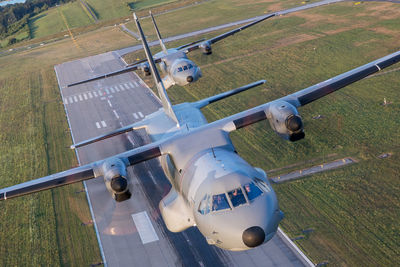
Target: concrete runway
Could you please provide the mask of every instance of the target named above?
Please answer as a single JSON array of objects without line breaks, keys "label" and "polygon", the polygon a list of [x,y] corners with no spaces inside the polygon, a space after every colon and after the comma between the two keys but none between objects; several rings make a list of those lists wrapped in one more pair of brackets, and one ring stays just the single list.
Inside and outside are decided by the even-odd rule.
[{"label": "concrete runway", "polygon": [[[87,190],[104,263],[108,266],[269,266],[299,266],[310,265],[289,243],[280,233],[265,245],[245,252],[228,252],[207,244],[204,238],[196,228],[191,228],[181,233],[172,233],[167,230],[158,210],[158,203],[169,191],[170,186],[159,165],[159,161],[156,159],[128,168],[132,195],[130,200],[117,204],[107,191],[102,178],[86,181]],[[88,78],[121,68],[124,64],[114,52],[107,53],[62,64],[55,67],[61,92],[74,141],[79,142],[99,135],[140,120],[145,116],[159,109],[160,105],[158,100],[135,73],[130,73],[65,89],[65,85],[75,81]],[[145,132],[141,131],[122,135],[78,149],[79,163],[84,164],[119,153],[150,142]],[[132,218],[142,217],[141,222]]]}]

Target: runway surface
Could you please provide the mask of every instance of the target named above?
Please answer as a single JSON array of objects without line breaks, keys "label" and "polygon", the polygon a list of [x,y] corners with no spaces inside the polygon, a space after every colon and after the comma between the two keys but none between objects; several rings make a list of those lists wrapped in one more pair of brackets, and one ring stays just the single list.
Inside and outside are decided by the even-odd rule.
[{"label": "runway surface", "polygon": [[[93,179],[86,182],[87,189],[105,265],[110,266],[270,266],[303,266],[308,264],[294,249],[285,238],[281,238],[282,234],[277,235],[268,243],[258,248],[243,252],[228,252],[207,244],[204,238],[197,229],[193,227],[181,233],[172,233],[167,230],[158,210],[158,203],[169,191],[170,186],[160,167],[158,159],[156,159],[128,168],[132,195],[130,200],[117,204],[107,191],[102,178]],[[98,75],[121,68],[124,64],[114,52],[99,55],[57,65],[55,69],[74,141],[79,142],[102,134],[137,121],[160,108],[159,101],[136,74],[130,73],[65,89],[66,84]],[[116,154],[150,142],[145,132],[141,131],[122,135],[78,149],[79,163],[84,164]]]}]

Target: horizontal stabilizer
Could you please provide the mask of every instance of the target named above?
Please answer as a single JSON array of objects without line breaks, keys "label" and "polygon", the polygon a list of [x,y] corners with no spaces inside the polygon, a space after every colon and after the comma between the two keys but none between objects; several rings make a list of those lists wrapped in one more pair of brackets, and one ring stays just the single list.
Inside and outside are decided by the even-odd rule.
[{"label": "horizontal stabilizer", "polygon": [[75,144],[70,147],[71,149],[75,149],[84,146],[103,140],[122,134],[145,127],[145,124],[141,121],[136,123],[135,123],[118,129],[103,135],[92,138]]},{"label": "horizontal stabilizer", "polygon": [[67,87],[70,87],[98,80],[114,76],[129,72],[134,71],[138,69],[139,65],[138,64],[136,65],[130,66],[123,69],[112,72],[102,75],[96,76],[96,77],[81,81],[67,85]]},{"label": "horizontal stabilizer", "polygon": [[201,108],[207,105],[223,99],[234,95],[247,90],[263,84],[266,83],[266,80],[259,80],[259,81],[251,83],[247,85],[228,91],[211,97],[203,99],[193,103],[193,105],[197,108]]}]

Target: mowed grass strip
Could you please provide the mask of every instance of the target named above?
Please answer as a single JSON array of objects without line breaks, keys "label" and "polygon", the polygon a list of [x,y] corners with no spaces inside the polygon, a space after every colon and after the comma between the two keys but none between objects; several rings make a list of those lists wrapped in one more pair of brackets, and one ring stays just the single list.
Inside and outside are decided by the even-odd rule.
[{"label": "mowed grass strip", "polygon": [[[240,154],[255,166],[259,166],[266,170],[279,168],[295,163],[335,154],[339,157],[352,156],[360,160],[357,164],[296,181],[274,186],[286,217],[280,224],[291,237],[306,236],[295,243],[316,263],[327,261],[333,265],[365,266],[390,265],[399,261],[399,235],[400,203],[399,195],[400,189],[398,160],[400,149],[400,121],[395,119],[400,115],[399,92],[400,72],[394,71],[386,74],[366,79],[300,109],[305,125],[306,138],[294,144],[281,139],[271,130],[267,122],[262,122],[234,133],[232,137]],[[269,21],[262,27],[250,29],[213,47],[213,55],[206,57],[199,52],[189,56],[202,67],[203,78],[191,86],[170,88],[168,92],[174,102],[192,101],[234,88],[259,79],[267,79],[266,85],[212,105],[204,111],[210,121],[223,117],[266,102],[322,81],[395,51],[400,45],[399,33],[391,29],[391,24],[382,24],[397,6],[389,4],[364,4],[357,10],[352,3],[344,3],[338,8],[328,6]],[[389,151],[394,155],[387,159],[379,159],[377,155]],[[384,96],[393,104],[382,106]],[[301,231],[311,228],[315,231],[306,234]],[[312,118],[320,114],[325,117],[318,120]]]},{"label": "mowed grass strip", "polygon": [[[37,71],[32,70],[22,73],[23,79],[18,76],[0,80],[0,141],[0,166],[1,188],[67,169],[76,165],[75,154],[66,148],[71,142],[70,136],[53,68],[48,67]],[[93,227],[81,225],[91,220],[85,193],[75,194],[82,189],[82,184],[78,184],[2,202],[2,216],[8,219],[0,221],[0,235],[3,244],[0,248],[0,266],[64,266],[68,265],[85,266],[101,261],[98,246]]]}]

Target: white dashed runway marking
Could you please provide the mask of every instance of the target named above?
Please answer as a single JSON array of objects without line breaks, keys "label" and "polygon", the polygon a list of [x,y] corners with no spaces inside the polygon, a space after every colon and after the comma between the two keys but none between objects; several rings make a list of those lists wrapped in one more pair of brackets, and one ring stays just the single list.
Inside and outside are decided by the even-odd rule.
[{"label": "white dashed runway marking", "polygon": [[[112,98],[114,94],[123,91],[132,89],[140,85],[135,81],[132,82],[128,82],[110,87],[104,88],[100,90],[96,90],[83,92],[79,94],[68,96],[63,99],[64,104],[69,104],[76,103],[80,101],[86,101],[94,98],[101,97],[101,100],[106,100],[108,94],[108,98]],[[142,118],[144,117],[142,113],[138,112],[139,116]],[[138,116],[136,113],[135,118]]]},{"label": "white dashed runway marking", "polygon": [[139,116],[142,118],[145,116],[140,112],[138,112]]}]

